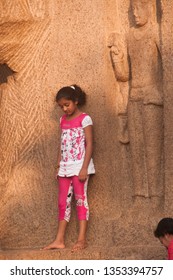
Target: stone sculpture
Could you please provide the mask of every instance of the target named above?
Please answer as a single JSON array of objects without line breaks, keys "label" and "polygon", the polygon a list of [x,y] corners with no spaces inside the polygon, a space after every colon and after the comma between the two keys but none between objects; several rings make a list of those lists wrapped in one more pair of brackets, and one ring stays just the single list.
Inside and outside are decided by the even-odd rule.
[{"label": "stone sculpture", "polygon": [[122,83],[129,82],[129,96],[127,113],[128,117],[128,130],[130,143],[134,193],[134,197],[146,197],[151,198],[162,197],[163,193],[161,178],[162,146],[163,136],[163,102],[161,82],[162,77],[161,58],[158,29],[156,23],[152,21],[152,17],[153,5],[151,0],[132,0],[131,5],[135,22],[135,26],[131,28],[126,38],[127,52],[124,52],[118,39],[114,41],[114,48],[111,47],[111,53],[114,57],[113,62],[114,70],[117,80]]},{"label": "stone sculpture", "polygon": [[[45,73],[47,73],[49,50],[50,27],[49,18],[43,17],[46,14],[44,2],[40,0],[35,5],[29,1],[11,1],[5,7],[5,1],[1,1],[0,22],[1,29],[0,40],[0,93],[1,111],[0,134],[0,205],[1,215],[0,219],[1,229],[0,227],[1,245],[3,249],[8,246],[15,247],[22,247],[33,231],[40,228],[42,211],[42,207],[49,203],[46,192],[40,191],[44,189],[43,184],[44,171],[46,159],[46,143],[44,130],[46,115],[45,103],[47,80]],[[39,234],[32,238],[32,245]],[[39,198],[43,202],[38,204]]]}]

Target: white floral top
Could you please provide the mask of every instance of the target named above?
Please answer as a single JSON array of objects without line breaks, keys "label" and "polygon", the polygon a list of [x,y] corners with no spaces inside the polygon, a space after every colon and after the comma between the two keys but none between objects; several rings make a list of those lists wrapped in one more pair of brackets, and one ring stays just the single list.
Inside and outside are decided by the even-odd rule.
[{"label": "white floral top", "polygon": [[[79,116],[71,120],[67,120],[65,114],[60,120],[60,125],[62,133],[61,134],[61,160],[58,175],[63,177],[65,176],[69,177],[70,176],[78,175],[81,169],[84,160],[85,154],[85,137],[84,128],[88,126],[93,124],[92,120],[90,116],[82,112]],[[88,167],[88,174],[94,174],[95,172],[94,164],[92,158]]]}]

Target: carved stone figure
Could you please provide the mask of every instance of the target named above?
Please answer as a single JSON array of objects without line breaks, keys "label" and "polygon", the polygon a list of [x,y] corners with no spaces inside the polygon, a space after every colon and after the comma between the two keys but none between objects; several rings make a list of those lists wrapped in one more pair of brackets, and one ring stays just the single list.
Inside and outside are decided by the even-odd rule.
[{"label": "carved stone figure", "polygon": [[[47,198],[47,191],[43,192],[44,184],[48,177],[43,180],[44,174],[45,163],[49,161],[47,155],[47,146],[44,130],[46,116],[45,101],[47,81],[48,77],[44,78],[47,71],[49,57],[50,23],[49,18],[42,19],[37,19],[32,15],[40,2],[40,14],[44,15],[44,1],[38,1],[35,7],[33,2],[30,10],[29,1],[11,1],[5,7],[5,1],[1,1],[0,5],[3,9],[0,12],[0,25],[1,29],[0,38],[0,100],[1,104],[0,125],[0,207],[1,214],[0,219],[0,228],[1,244],[2,248],[11,247],[23,247],[34,229],[36,233],[31,242],[34,244],[34,238],[37,239],[37,235],[40,229],[40,224],[43,207],[50,202]],[[17,9],[18,13],[14,13],[13,7]],[[7,11],[6,18],[4,10]],[[37,202],[41,199],[42,203]],[[37,233],[35,229],[39,229]]]},{"label": "carved stone figure", "polygon": [[123,82],[129,81],[129,86],[130,88],[127,114],[128,116],[128,130],[130,142],[134,191],[134,196],[151,197],[161,197],[163,193],[161,178],[162,146],[163,134],[163,117],[162,119],[163,104],[161,84],[162,73],[161,64],[161,57],[159,45],[159,37],[157,27],[152,21],[152,1],[148,0],[132,0],[131,4],[135,22],[135,26],[131,28],[127,37],[127,54],[120,46],[119,42],[117,40],[116,49],[114,46],[114,59],[113,63],[117,80]]},{"label": "carved stone figure", "polygon": [[36,1],[28,0],[17,0],[19,1],[13,0],[8,1],[6,0],[1,0],[0,3],[0,23],[1,23],[8,20],[8,22],[12,22],[16,21],[36,19],[43,19],[48,12],[48,5],[47,5],[45,0],[34,0]]}]

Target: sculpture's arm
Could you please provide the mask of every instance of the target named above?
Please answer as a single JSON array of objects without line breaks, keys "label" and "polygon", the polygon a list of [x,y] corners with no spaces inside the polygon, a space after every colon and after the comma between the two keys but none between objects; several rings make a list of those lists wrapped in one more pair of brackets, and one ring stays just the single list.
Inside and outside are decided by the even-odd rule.
[{"label": "sculpture's arm", "polygon": [[126,54],[117,46],[114,45],[110,47],[110,54],[113,67],[116,78],[118,81],[125,82],[129,80],[129,65],[127,57],[127,54]]}]

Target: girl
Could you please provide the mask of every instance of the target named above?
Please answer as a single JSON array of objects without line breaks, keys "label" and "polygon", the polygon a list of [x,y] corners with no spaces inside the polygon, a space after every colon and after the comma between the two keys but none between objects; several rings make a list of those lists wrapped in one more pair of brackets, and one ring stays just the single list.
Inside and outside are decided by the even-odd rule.
[{"label": "girl", "polygon": [[61,138],[61,147],[58,159],[58,172],[57,176],[59,185],[59,196],[58,200],[59,218],[58,230],[56,238],[53,242],[43,249],[54,249],[65,248],[64,237],[67,224],[70,220],[71,206],[71,201],[73,193],[74,192],[76,203],[76,207],[79,224],[79,232],[77,241],[73,247],[72,251],[83,249],[87,246],[86,239],[87,223],[89,216],[89,211],[87,199],[87,187],[89,176],[89,174],[94,174],[95,172],[92,156],[93,145],[92,124],[93,124],[90,116],[80,111],[79,107],[85,104],[86,100],[86,95],[79,86],[75,85],[64,87],[57,92],[56,101],[65,114],[60,118]]}]

